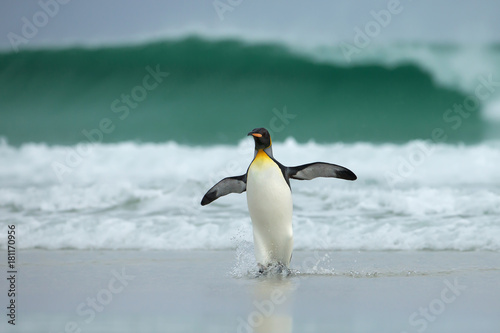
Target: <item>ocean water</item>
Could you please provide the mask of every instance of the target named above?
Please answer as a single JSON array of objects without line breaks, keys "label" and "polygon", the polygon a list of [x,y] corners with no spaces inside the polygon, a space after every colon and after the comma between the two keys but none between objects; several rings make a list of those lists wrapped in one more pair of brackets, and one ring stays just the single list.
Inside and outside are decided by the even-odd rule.
[{"label": "ocean water", "polygon": [[[225,176],[243,174],[253,157],[253,141],[248,137],[236,145],[186,146],[174,142],[160,143],[142,143],[126,142],[85,147],[88,154],[76,165],[59,174],[55,165],[63,163],[66,156],[84,147],[32,143],[15,147],[3,141],[0,146],[0,155],[6,162],[0,165],[0,215],[2,224],[17,224],[20,248],[66,249],[225,249],[244,247],[252,241],[251,222],[247,211],[245,194],[235,194],[220,198],[206,207],[199,206],[202,196],[217,181]],[[291,181],[294,202],[295,249],[352,250],[479,250],[500,251],[500,142],[494,141],[471,145],[432,144],[424,141],[414,141],[404,144],[342,143],[320,144],[312,142],[301,144],[291,138],[273,145],[276,158],[288,166],[320,160],[347,166],[357,174],[358,180],[352,182],[335,179],[318,179],[310,181]],[[0,244],[5,245],[6,239],[0,237]]]},{"label": "ocean water", "polygon": [[[203,194],[222,177],[244,174],[253,156],[253,142],[245,133],[256,127],[267,127],[272,133],[275,158],[287,166],[323,160],[350,168],[359,178],[354,182],[332,179],[293,181],[295,250],[405,250],[500,251],[500,70],[500,49],[497,45],[464,47],[459,45],[399,44],[372,48],[348,64],[338,48],[248,42],[243,39],[213,39],[190,36],[125,46],[49,48],[0,53],[0,225],[16,224],[19,234],[18,246],[23,249],[227,249],[244,248],[253,241],[245,194],[226,196],[205,207],[199,206]],[[6,237],[0,237],[0,246],[6,246]]]},{"label": "ocean water", "polygon": [[[432,129],[438,127],[447,129],[447,142],[477,143],[483,140],[500,139],[500,49],[497,45],[473,46],[430,44],[399,44],[369,48],[348,62],[337,45],[309,47],[268,42],[264,43],[249,42],[244,39],[213,39],[189,36],[125,46],[66,47],[28,50],[0,53],[0,108],[1,112],[0,133],[14,146],[26,142],[39,142],[70,145],[89,140],[107,143],[127,141],[156,142],[174,141],[185,144],[235,144],[248,129],[260,126],[272,127],[274,140],[284,141],[289,136],[303,143],[313,139],[319,142],[405,142],[430,138]],[[110,119],[103,125],[108,130],[103,136],[87,134],[99,128],[103,119]],[[286,108],[286,116],[276,116]],[[455,105],[465,110],[458,114]]]}]

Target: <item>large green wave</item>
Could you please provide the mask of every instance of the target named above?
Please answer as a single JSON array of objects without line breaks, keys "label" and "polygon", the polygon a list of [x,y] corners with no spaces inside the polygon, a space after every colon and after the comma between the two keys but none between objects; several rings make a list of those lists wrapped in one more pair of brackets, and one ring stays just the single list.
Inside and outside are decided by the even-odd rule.
[{"label": "large green wave", "polygon": [[345,141],[396,142],[431,138],[433,129],[442,128],[449,142],[474,142],[482,139],[484,125],[477,111],[480,105],[456,127],[458,120],[444,117],[446,110],[463,102],[466,96],[461,92],[438,86],[433,82],[431,74],[410,63],[391,68],[370,64],[348,67],[316,61],[275,44],[251,44],[236,40],[207,40],[195,37],[162,41],[132,46],[36,50],[0,54],[0,134],[14,144],[33,141],[60,144],[68,144],[91,140],[106,142],[130,140],[159,142],[169,140],[192,144],[235,143],[254,127],[266,127],[272,130],[275,141],[291,136],[300,141],[313,139],[319,142]]}]

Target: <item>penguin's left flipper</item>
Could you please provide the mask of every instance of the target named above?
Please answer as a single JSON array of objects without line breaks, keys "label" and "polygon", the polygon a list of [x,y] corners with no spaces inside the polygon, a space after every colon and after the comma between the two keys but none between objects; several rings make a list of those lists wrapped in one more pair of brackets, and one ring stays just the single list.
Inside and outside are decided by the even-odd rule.
[{"label": "penguin's left flipper", "polygon": [[348,180],[356,180],[357,176],[353,172],[346,168],[338,165],[328,163],[320,162],[314,162],[316,163],[311,163],[293,167],[287,167],[286,171],[289,178],[301,180],[310,180],[319,177],[331,177],[343,179]]},{"label": "penguin's left flipper", "polygon": [[226,195],[232,193],[243,193],[246,189],[246,173],[245,175],[230,177],[225,178],[212,187],[204,196],[201,202],[201,205],[204,206],[212,202],[218,198]]}]

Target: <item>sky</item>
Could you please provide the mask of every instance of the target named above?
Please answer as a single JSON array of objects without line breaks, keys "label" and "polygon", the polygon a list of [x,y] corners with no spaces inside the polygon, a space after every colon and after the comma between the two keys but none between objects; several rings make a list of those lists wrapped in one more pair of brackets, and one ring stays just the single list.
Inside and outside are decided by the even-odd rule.
[{"label": "sky", "polygon": [[[381,43],[407,41],[416,42],[429,41],[434,42],[486,44],[500,41],[500,0],[370,0],[344,1],[321,0],[313,1],[291,0],[197,0],[193,1],[177,0],[38,0],[2,1],[0,5],[0,49],[12,49],[14,35],[25,39],[17,44],[20,48],[70,44],[90,45],[136,41],[195,33],[211,36],[237,35],[252,39],[286,40],[321,45],[354,40],[356,28],[365,29],[374,18],[372,12],[386,11],[399,2],[385,27],[381,27],[376,40]],[[23,27],[38,22],[35,33],[23,34]],[[44,14],[43,7],[48,8],[50,15]],[[214,3],[218,4],[219,12],[215,8]]]}]

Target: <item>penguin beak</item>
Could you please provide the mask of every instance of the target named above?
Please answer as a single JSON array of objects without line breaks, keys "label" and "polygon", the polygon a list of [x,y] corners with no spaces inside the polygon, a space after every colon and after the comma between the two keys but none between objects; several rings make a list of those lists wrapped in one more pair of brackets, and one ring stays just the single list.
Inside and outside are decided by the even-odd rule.
[{"label": "penguin beak", "polygon": [[262,134],[258,133],[254,133],[250,132],[246,135],[251,135],[258,138],[262,137]]}]

